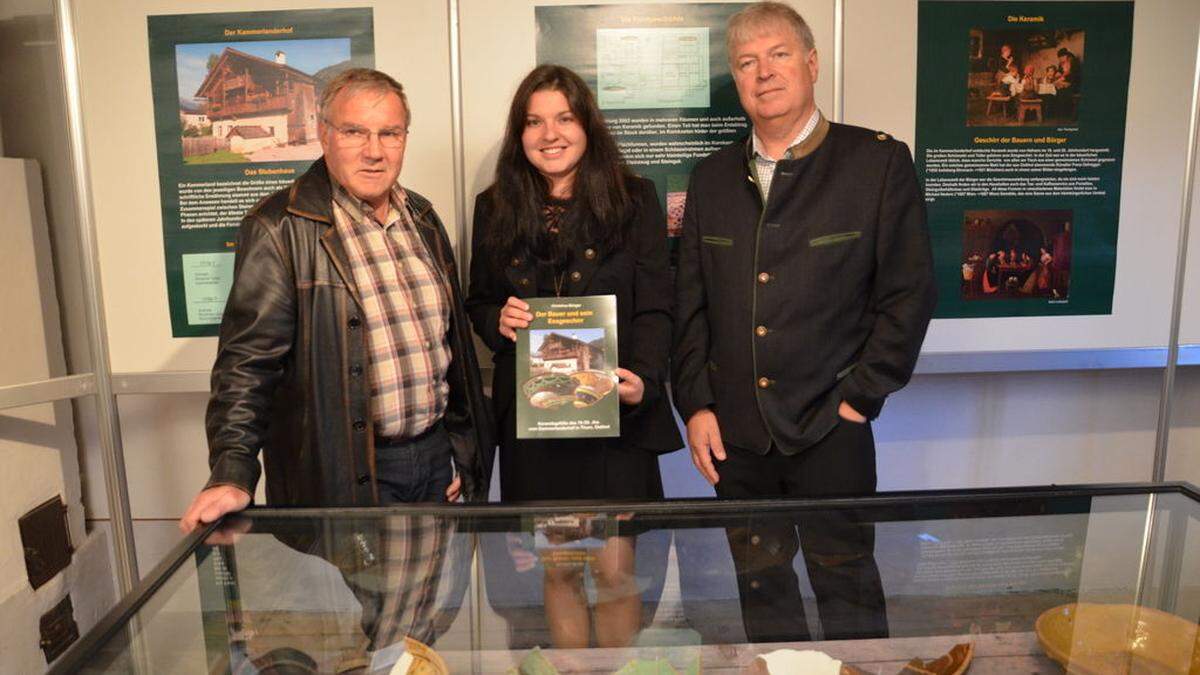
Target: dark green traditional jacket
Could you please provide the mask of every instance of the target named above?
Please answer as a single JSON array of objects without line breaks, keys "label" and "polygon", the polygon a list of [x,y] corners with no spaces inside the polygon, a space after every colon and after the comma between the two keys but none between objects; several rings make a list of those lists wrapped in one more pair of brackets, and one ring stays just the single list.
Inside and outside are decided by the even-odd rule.
[{"label": "dark green traditional jacket", "polygon": [[838,423],[837,405],[844,400],[869,419],[878,415],[887,395],[908,383],[937,298],[923,202],[908,147],[885,134],[821,120],[812,134],[779,162],[765,204],[752,165],[750,137],[734,143],[703,159],[692,173],[686,204],[676,286],[672,393],[684,421],[703,407],[716,411],[724,443],[765,453],[773,440],[783,453],[797,453],[817,442]]}]

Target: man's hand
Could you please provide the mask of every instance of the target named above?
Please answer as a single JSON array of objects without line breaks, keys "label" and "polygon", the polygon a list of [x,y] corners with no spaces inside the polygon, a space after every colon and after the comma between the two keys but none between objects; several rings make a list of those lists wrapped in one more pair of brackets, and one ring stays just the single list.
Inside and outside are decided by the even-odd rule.
[{"label": "man's hand", "polygon": [[629,370],[622,368],[616,368],[615,373],[620,380],[617,386],[619,402],[626,405],[635,406],[642,402],[644,394],[644,382],[637,374]]},{"label": "man's hand", "polygon": [[447,502],[457,502],[461,494],[461,476],[455,475],[451,483],[447,488],[445,492]]},{"label": "man's hand", "polygon": [[206,538],[204,542],[208,546],[225,545],[235,545],[247,533],[252,529],[252,521],[248,518],[241,516],[232,516],[225,521]]},{"label": "man's hand", "polygon": [[701,474],[711,485],[715,485],[719,480],[719,476],[714,467],[712,457],[722,461],[726,459],[726,455],[721,438],[715,413],[708,409],[702,409],[693,414],[687,422],[687,435],[693,463]]},{"label": "man's hand", "polygon": [[843,400],[840,404],[838,410],[839,417],[855,423],[862,424],[868,422],[867,418],[854,409],[850,404]]},{"label": "man's hand", "polygon": [[522,329],[527,328],[534,317],[528,310],[530,306],[518,298],[510,296],[507,300],[506,304],[502,307],[499,315],[498,330],[501,335],[515,342],[516,338],[516,329]]},{"label": "man's hand", "polygon": [[202,524],[214,522],[227,513],[243,510],[251,503],[251,495],[237,487],[226,485],[221,485],[203,490],[197,495],[179,522],[179,527],[182,532],[189,533]]}]

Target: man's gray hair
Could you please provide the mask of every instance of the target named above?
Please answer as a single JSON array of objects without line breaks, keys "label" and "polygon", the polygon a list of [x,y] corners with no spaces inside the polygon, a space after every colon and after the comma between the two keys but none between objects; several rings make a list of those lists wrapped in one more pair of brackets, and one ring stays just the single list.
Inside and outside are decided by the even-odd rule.
[{"label": "man's gray hair", "polygon": [[756,37],[767,30],[783,25],[791,28],[804,47],[810,51],[815,49],[815,42],[811,28],[797,11],[789,5],[781,2],[756,2],[741,10],[729,18],[727,26],[727,36],[726,43],[728,59],[732,64],[734,56],[734,49],[740,44]]},{"label": "man's gray hair", "polygon": [[322,93],[319,108],[321,118],[328,121],[333,102],[340,93],[344,92],[350,95],[366,91],[382,94],[393,93],[398,96],[404,109],[406,126],[411,124],[411,112],[403,86],[387,74],[377,70],[365,68],[351,68],[341,72],[327,83]]}]

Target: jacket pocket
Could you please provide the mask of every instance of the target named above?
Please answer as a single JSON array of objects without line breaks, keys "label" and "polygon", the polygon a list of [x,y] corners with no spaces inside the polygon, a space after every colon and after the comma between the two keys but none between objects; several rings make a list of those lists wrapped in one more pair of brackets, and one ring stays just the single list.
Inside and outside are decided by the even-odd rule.
[{"label": "jacket pocket", "polygon": [[707,245],[727,247],[732,247],[735,241],[731,238],[706,235],[702,237],[702,242]]},{"label": "jacket pocket", "polygon": [[810,247],[818,247],[838,244],[855,240],[860,238],[862,234],[861,231],[849,231],[845,232],[837,233],[822,236],[811,239],[808,241]]}]

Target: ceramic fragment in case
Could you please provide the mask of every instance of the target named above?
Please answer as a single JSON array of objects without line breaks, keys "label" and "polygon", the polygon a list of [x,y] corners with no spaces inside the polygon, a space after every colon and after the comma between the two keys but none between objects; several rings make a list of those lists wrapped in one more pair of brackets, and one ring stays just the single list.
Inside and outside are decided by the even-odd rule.
[{"label": "ceramic fragment in case", "polygon": [[1197,642],[1198,630],[1197,624],[1172,614],[1147,607],[1125,604],[1074,603],[1049,609],[1038,618],[1036,625],[1038,640],[1046,653],[1070,672],[1082,675],[1107,675],[1111,673],[1150,673],[1165,675],[1191,675],[1200,672],[1200,646]]}]

